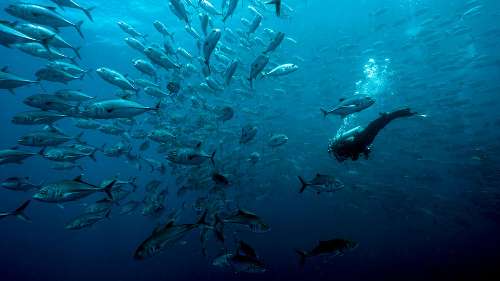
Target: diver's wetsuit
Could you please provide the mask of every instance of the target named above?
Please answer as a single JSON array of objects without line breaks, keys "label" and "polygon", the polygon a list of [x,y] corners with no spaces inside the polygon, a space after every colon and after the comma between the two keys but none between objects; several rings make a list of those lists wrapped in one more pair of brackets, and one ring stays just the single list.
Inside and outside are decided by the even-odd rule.
[{"label": "diver's wetsuit", "polygon": [[333,156],[340,162],[344,161],[350,158],[355,161],[359,158],[359,154],[363,153],[367,158],[370,151],[369,147],[379,132],[381,130],[389,123],[393,120],[398,118],[411,116],[415,114],[408,107],[403,109],[394,111],[390,113],[382,113],[380,117],[371,122],[366,128],[360,128],[355,131],[348,134],[341,135],[341,136],[330,141],[329,146],[329,153]]}]

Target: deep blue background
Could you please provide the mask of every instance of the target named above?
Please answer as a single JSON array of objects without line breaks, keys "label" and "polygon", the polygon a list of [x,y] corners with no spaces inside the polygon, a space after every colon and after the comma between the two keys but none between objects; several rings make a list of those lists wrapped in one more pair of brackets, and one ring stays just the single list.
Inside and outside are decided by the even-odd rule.
[{"label": "deep blue background", "polygon": [[[277,19],[268,11],[258,33],[267,27],[284,32],[299,43],[284,42],[271,60],[281,63],[296,62],[301,70],[285,78],[256,82],[255,98],[235,104],[237,118],[225,124],[235,137],[225,141],[226,154],[236,150],[239,130],[249,119],[259,126],[258,140],[250,147],[239,150],[244,156],[255,150],[262,152],[263,160],[255,169],[241,172],[256,178],[253,184],[240,187],[245,192],[265,185],[266,193],[247,195],[243,201],[245,207],[255,211],[271,225],[272,231],[263,235],[240,231],[240,237],[252,244],[269,268],[263,275],[236,274],[215,268],[201,255],[197,232],[190,235],[185,246],[177,246],[150,260],[138,262],[131,259],[135,249],[157,223],[138,214],[127,216],[112,215],[111,220],[78,232],[66,231],[63,225],[82,210],[79,204],[70,204],[63,210],[54,205],[33,202],[27,211],[34,223],[28,224],[13,218],[0,223],[0,280],[358,280],[497,280],[499,276],[500,162],[498,95],[500,88],[499,26],[500,4],[493,0],[475,1],[485,6],[476,17],[460,17],[468,9],[465,1],[340,1],[284,1],[296,9],[290,19]],[[81,40],[72,28],[61,31],[67,40],[82,48],[82,65],[91,69],[106,66],[137,77],[130,60],[141,56],[123,42],[125,35],[117,26],[115,21],[124,20],[150,36],[151,42],[160,40],[151,23],[158,18],[176,33],[176,44],[196,53],[195,44],[180,21],[173,17],[165,1],[93,1],[81,5],[99,7],[93,12],[95,23],[86,21],[82,28],[87,39]],[[365,124],[382,112],[407,104],[428,117],[397,121],[386,128],[377,139],[370,159],[339,164],[325,152],[328,139],[333,137],[343,122],[337,118],[322,119],[318,107],[334,105],[340,97],[351,94],[356,90],[375,95],[377,104],[348,121],[348,127]],[[120,174],[122,178],[138,175],[141,187],[152,179],[161,179],[171,191],[166,203],[169,209],[196,197],[177,199],[174,178],[137,170],[122,159],[108,158],[99,153],[97,163],[84,159],[85,178],[93,183]],[[19,136],[34,129],[9,123],[14,113],[30,109],[21,103],[24,97],[40,92],[38,86],[19,89],[16,95],[1,93],[1,148],[12,147]],[[310,249],[318,240],[345,237],[360,242],[356,250],[330,260],[314,259],[300,270],[293,248]],[[22,165],[0,166],[0,177],[29,176],[35,182],[72,178],[80,172],[61,172],[50,170],[48,161],[33,156]],[[297,174],[310,178],[317,172],[334,174],[347,184],[347,189],[332,195],[298,194]],[[45,63],[13,49],[0,47],[1,65],[8,65],[11,72],[30,78]],[[103,98],[110,98],[116,90],[95,75],[72,83],[70,87]],[[31,194],[0,190],[0,210],[12,210]],[[283,148],[275,151],[264,146],[270,133],[286,133],[291,141]],[[84,139],[95,145],[116,143],[120,138],[87,131]],[[250,18],[247,0],[226,25],[234,29],[241,27],[240,17]],[[246,78],[249,64],[259,51],[252,50],[239,56],[244,66],[237,74]],[[79,132],[68,119],[59,125],[70,133]],[[64,14],[73,19],[85,19],[81,12],[67,10]],[[371,58],[376,69],[374,77],[365,72]],[[243,110],[258,110],[264,117],[244,115]],[[45,82],[43,87],[49,92],[63,87]],[[209,252],[211,257],[220,251],[212,239]],[[279,87],[286,89],[286,95],[278,95],[272,90]],[[195,216],[187,213],[181,220],[189,223]],[[198,28],[197,16],[193,13],[193,27]],[[457,27],[468,29],[463,33],[454,33]],[[151,150],[148,156],[163,159]],[[13,19],[1,11],[0,18]],[[426,6],[428,12],[416,16]],[[215,26],[224,27],[217,18]],[[10,2],[2,1],[1,9]]]}]

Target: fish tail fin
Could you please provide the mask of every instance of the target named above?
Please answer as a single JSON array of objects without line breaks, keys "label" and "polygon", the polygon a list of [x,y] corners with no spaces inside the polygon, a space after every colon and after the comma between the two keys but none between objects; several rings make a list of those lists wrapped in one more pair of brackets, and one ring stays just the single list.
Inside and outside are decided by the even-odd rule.
[{"label": "fish tail fin", "polygon": [[159,100],[155,106],[154,109],[155,111],[159,111],[161,107],[161,100]]},{"label": "fish tail fin", "polygon": [[93,150],[89,155],[90,158],[95,162],[96,162],[96,159],[95,154],[97,150]]},{"label": "fish tail fin", "polygon": [[161,163],[159,170],[160,174],[164,175],[166,170],[166,167],[164,163]]},{"label": "fish tail fin", "polygon": [[38,153],[39,155],[44,156],[44,155],[46,148],[47,147],[43,147],[39,150],[41,151],[38,151]]},{"label": "fish tail fin", "polygon": [[321,113],[323,114],[323,118],[325,119],[327,117],[328,113],[328,111],[322,108],[320,108]]},{"label": "fish tail fin", "polygon": [[105,218],[110,219],[111,208],[109,208],[106,212],[104,216]]},{"label": "fish tail fin", "polygon": [[205,60],[205,64],[207,67],[209,76],[211,74],[211,70],[210,65],[208,60]]},{"label": "fish tail fin", "polygon": [[69,57],[69,59],[73,64],[78,65],[77,58],[79,57],[75,55],[74,57]]},{"label": "fish tail fin", "polygon": [[132,188],[132,192],[135,192],[136,191],[138,187],[136,181],[137,181],[137,177],[135,176],[133,177],[129,180],[129,184],[131,185],[133,189]]},{"label": "fish tail fin", "polygon": [[51,53],[52,55],[52,52],[49,45],[50,41],[56,36],[54,35],[48,38],[42,39],[40,42],[50,55]]},{"label": "fish tail fin", "polygon": [[94,6],[89,8],[83,9],[81,10],[84,12],[91,22],[94,22],[93,18],[90,12],[96,8],[96,6]]},{"label": "fish tail fin", "polygon": [[214,159],[216,152],[216,150],[214,150],[210,157],[210,160],[213,166],[215,167],[215,163]]},{"label": "fish tail fin", "polygon": [[215,221],[214,228],[214,232],[218,241],[224,242],[225,241],[224,232],[224,223],[222,219],[220,218],[218,214],[215,214]]},{"label": "fish tail fin", "polygon": [[253,89],[253,79],[252,78],[248,78],[248,80],[250,84],[250,88]]},{"label": "fish tail fin", "polygon": [[267,4],[271,4],[275,5],[276,15],[279,17],[281,13],[281,0],[271,0],[265,3]]},{"label": "fish tail fin", "polygon": [[146,162],[149,166],[150,164],[151,171],[149,172],[154,172],[155,169],[154,168],[153,164],[152,164],[148,162]]},{"label": "fish tail fin", "polygon": [[37,79],[37,82],[40,87],[42,91],[42,92],[46,93],[47,91],[46,89],[41,82],[41,79]]},{"label": "fish tail fin", "polygon": [[25,210],[28,206],[30,202],[30,200],[27,200],[19,207],[13,212],[13,216],[14,215],[18,218],[26,222],[31,222],[31,220],[24,212]]},{"label": "fish tail fin", "polygon": [[206,221],[206,219],[208,211],[206,209],[204,212],[198,220],[197,219],[196,225],[203,225],[207,226],[209,224]]},{"label": "fish tail fin", "polygon": [[109,184],[102,188],[102,189],[106,194],[109,198],[109,199],[113,200],[112,191],[112,189],[114,185],[117,181],[116,179],[112,181]]},{"label": "fish tail fin", "polygon": [[85,71],[85,74],[88,75],[88,76],[93,78],[94,77],[93,74],[93,69],[89,68],[89,69]]},{"label": "fish tail fin", "polygon": [[33,188],[35,189],[41,189],[42,187],[45,183],[45,179],[43,180],[41,180],[38,185]]},{"label": "fish tail fin", "polygon": [[81,59],[80,51],[81,49],[81,47],[82,46],[73,48],[73,51],[78,59]]},{"label": "fish tail fin", "polygon": [[79,143],[86,143],[86,142],[82,140],[82,136],[84,135],[84,131],[80,132],[76,137],[75,135],[75,141],[77,141]]},{"label": "fish tail fin", "polygon": [[300,266],[304,266],[304,265],[306,261],[307,256],[307,252],[301,250],[297,250],[296,248],[295,252],[299,255],[299,264]]},{"label": "fish tail fin", "polygon": [[78,22],[74,25],[74,26],[77,31],[81,37],[82,38],[84,38],[84,36],[82,32],[81,27],[84,22],[83,20]]},{"label": "fish tail fin", "polygon": [[308,183],[300,176],[298,176],[298,178],[301,183],[301,185],[302,185],[300,190],[299,193],[303,193],[306,188],[308,185]]}]

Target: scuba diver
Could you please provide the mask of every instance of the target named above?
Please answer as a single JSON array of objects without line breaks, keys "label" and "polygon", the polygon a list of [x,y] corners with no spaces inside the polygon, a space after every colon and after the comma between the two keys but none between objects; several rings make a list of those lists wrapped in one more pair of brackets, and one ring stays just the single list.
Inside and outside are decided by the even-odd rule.
[{"label": "scuba diver", "polygon": [[329,141],[329,146],[328,151],[331,156],[336,158],[340,163],[350,158],[354,161],[356,161],[362,152],[367,159],[370,152],[370,146],[379,132],[388,124],[395,119],[405,117],[409,117],[415,115],[416,113],[411,111],[410,108],[406,108],[387,113],[381,113],[379,118],[372,121],[369,125],[364,128],[359,126],[348,131],[339,136],[334,138]]}]

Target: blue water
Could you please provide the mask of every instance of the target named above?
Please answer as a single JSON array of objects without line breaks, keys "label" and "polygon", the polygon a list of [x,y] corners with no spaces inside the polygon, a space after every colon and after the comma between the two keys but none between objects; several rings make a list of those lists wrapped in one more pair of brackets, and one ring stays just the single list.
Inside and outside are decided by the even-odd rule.
[{"label": "blue water", "polygon": [[[252,60],[266,47],[255,43],[249,49],[238,47],[238,43],[222,43],[238,51],[231,57],[241,61],[232,85],[224,91],[213,93],[196,88],[203,80],[198,61],[191,62],[199,70],[192,76],[181,80],[181,94],[188,98],[161,110],[169,116],[186,116],[183,120],[166,122],[180,133],[198,120],[200,110],[191,107],[190,96],[202,97],[208,105],[230,105],[235,111],[235,118],[223,123],[213,119],[214,113],[204,113],[216,131],[189,132],[202,140],[205,151],[217,150],[216,166],[228,173],[231,184],[225,191],[228,206],[238,206],[255,212],[272,227],[268,233],[253,233],[242,227],[227,227],[228,238],[237,231],[237,237],[252,245],[268,269],[262,274],[239,273],[212,266],[212,259],[222,252],[223,245],[211,236],[208,242],[208,257],[203,257],[197,229],[185,237],[181,243],[150,259],[141,262],[133,259],[134,250],[170,212],[186,206],[179,219],[180,223],[192,223],[198,214],[191,207],[197,198],[207,196],[213,184],[209,181],[203,188],[183,196],[176,196],[179,185],[175,180],[188,172],[183,168],[172,168],[154,142],[145,153],[138,150],[142,140],[131,139],[134,152],[164,162],[167,167],[166,175],[150,171],[145,163],[140,171],[123,157],[113,158],[98,152],[96,163],[87,157],[78,161],[84,168],[84,179],[94,184],[118,176],[121,180],[136,176],[140,189],[128,199],[143,200],[145,193],[144,186],[153,179],[161,180],[168,193],[162,218],[144,217],[139,210],[130,215],[118,215],[118,206],[112,210],[110,218],[84,230],[72,231],[63,228],[67,222],[82,212],[84,206],[102,198],[101,193],[60,207],[55,204],[32,201],[26,212],[34,222],[28,223],[12,218],[0,220],[0,280],[405,280],[500,280],[500,173],[499,116],[500,39],[500,2],[492,0],[462,1],[282,0],[294,10],[285,9],[281,18],[255,4],[265,17],[255,34],[266,43],[270,41],[263,28],[284,32],[288,38],[271,55],[270,65],[295,62],[300,70],[286,76],[256,80],[252,91],[246,81]],[[147,36],[146,44],[164,41],[151,23],[160,19],[175,35],[174,47],[180,46],[199,57],[195,41],[168,8],[168,1],[80,1],[84,7],[98,6],[93,12],[94,22],[90,22],[80,10],[59,10],[66,18],[85,21],[82,28],[86,39],[81,39],[73,28],[62,28],[60,34],[73,45],[82,46],[80,66],[89,69],[108,67],[134,78],[142,77],[130,61],[145,56],[127,46],[123,39],[128,36],[115,23],[122,19]],[[43,92],[51,93],[62,88],[78,89],[99,99],[113,99],[119,89],[102,80],[95,72],[67,85],[49,82],[17,89],[15,96],[2,89],[0,119],[0,149],[15,147],[18,137],[42,127],[11,124],[13,114],[31,109],[22,103],[24,97]],[[382,112],[390,111],[407,105],[422,116],[394,121],[377,136],[369,158],[339,163],[327,153],[328,140],[354,127],[367,124]],[[82,171],[55,171],[48,160],[35,156],[19,164],[0,165],[0,179],[16,176],[28,176],[35,183],[72,179]],[[346,238],[359,242],[359,247],[340,256],[312,258],[301,268],[294,249],[312,249],[318,240]],[[32,57],[13,48],[0,47],[1,65],[9,66],[9,72],[35,80],[34,73],[48,61]],[[334,107],[339,99],[356,93],[368,94],[377,101],[372,107],[343,119],[333,116],[323,119],[319,107]],[[332,174],[347,186],[334,194],[297,193],[301,186],[296,176],[312,178],[317,173]],[[254,1],[240,1],[234,16],[224,24],[218,16],[212,16],[214,28],[246,29],[239,19],[253,19],[253,12],[246,7]],[[1,190],[0,211],[11,211],[34,193]],[[117,144],[124,137],[107,135],[95,130],[85,130],[84,141],[96,146]],[[247,145],[238,144],[241,128],[249,122],[259,127],[256,139]],[[273,149],[266,145],[269,137],[277,133],[287,134],[289,140],[284,146]],[[72,136],[80,132],[71,118],[56,122],[57,126]],[[196,9],[189,8],[192,25],[202,35]],[[246,158],[256,150],[262,157],[255,166],[248,165]],[[156,100],[142,93],[137,101],[153,107]],[[173,74],[159,69],[163,90]],[[2,9],[14,1],[6,0],[1,3],[0,18],[15,21]],[[139,122],[134,128],[153,129],[149,123]],[[234,89],[245,89],[250,95],[235,94]],[[471,8],[480,6],[477,13],[463,15]],[[221,0],[214,1],[214,7],[220,8]],[[135,117],[140,122],[150,114]],[[37,148],[21,147],[30,152]]]}]

